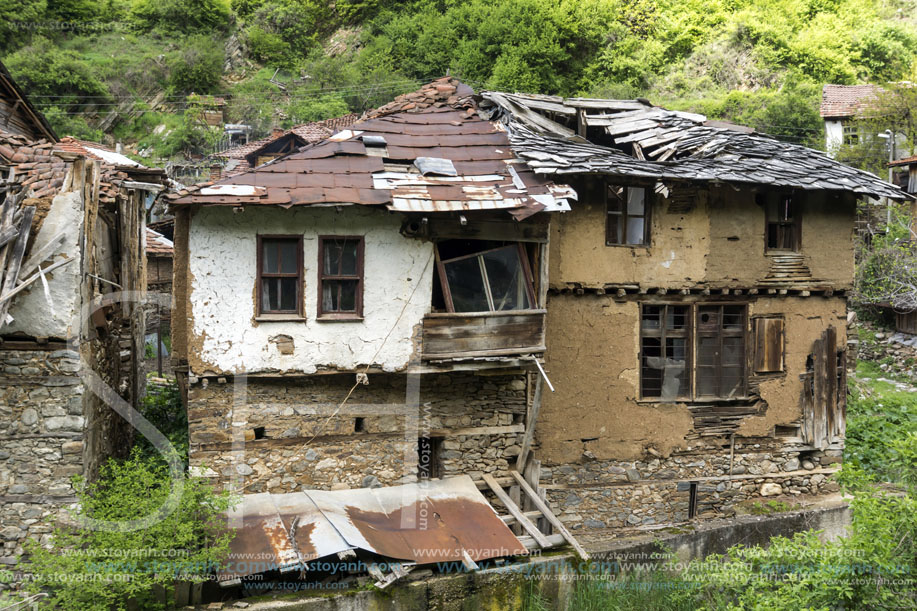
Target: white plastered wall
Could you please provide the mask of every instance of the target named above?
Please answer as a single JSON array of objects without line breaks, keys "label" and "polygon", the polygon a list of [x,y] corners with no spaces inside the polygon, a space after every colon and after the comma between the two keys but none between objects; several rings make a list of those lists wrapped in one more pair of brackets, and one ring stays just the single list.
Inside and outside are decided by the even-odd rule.
[{"label": "white plastered wall", "polygon": [[[367,363],[391,371],[407,367],[413,352],[413,335],[430,307],[434,267],[432,243],[404,237],[399,233],[402,216],[377,209],[349,206],[338,209],[323,207],[281,209],[250,206],[238,213],[227,207],[201,208],[191,219],[189,238],[190,295],[192,318],[190,350],[198,353],[190,358],[195,373],[250,373],[271,371],[311,373],[322,367],[350,370]],[[302,234],[304,238],[304,321],[255,321],[257,234]],[[317,286],[318,240],[319,235],[364,235],[364,319],[360,321],[317,321]],[[293,354],[282,354],[272,338],[282,334],[293,338]]]},{"label": "white plastered wall", "polygon": [[825,123],[826,149],[828,156],[833,158],[837,150],[843,143],[843,120],[827,120],[826,118]]},{"label": "white plastered wall", "polygon": [[[47,260],[52,263],[66,256],[73,256],[77,259],[46,274],[51,302],[50,306],[41,281],[37,280],[13,299],[9,312],[15,321],[3,328],[4,334],[21,332],[29,336],[68,339],[78,333],[78,318],[80,303],[80,275],[81,257],[80,238],[82,231],[83,215],[82,196],[78,190],[57,195],[53,199],[51,207],[29,249],[29,253],[37,252],[59,233],[65,231],[66,235],[63,242]],[[27,252],[23,265],[30,258]]]}]

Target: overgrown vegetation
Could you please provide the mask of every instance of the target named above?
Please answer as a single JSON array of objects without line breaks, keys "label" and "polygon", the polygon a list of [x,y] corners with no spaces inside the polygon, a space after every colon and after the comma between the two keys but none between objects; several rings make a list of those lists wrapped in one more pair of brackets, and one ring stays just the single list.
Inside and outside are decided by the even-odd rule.
[{"label": "overgrown vegetation", "polygon": [[[912,80],[917,42],[910,3],[903,0],[601,0],[342,0],[332,3],[315,0],[110,0],[106,2],[17,0],[0,8],[3,59],[61,132],[93,137],[104,118],[114,111],[118,120],[104,122],[107,135],[135,144],[142,140],[151,162],[194,151],[194,138],[167,139],[152,136],[142,115],[184,111],[187,92],[224,94],[229,101],[227,122],[253,124],[257,138],[273,127],[377,106],[423,81],[450,72],[474,86],[554,94],[620,97],[644,96],[663,104],[745,124],[794,142],[822,146],[822,126],[817,110],[822,84]],[[225,60],[229,40],[242,43],[243,59]],[[157,92],[167,92],[157,109],[149,106]]]},{"label": "overgrown vegetation", "polygon": [[[178,507],[147,527],[127,532],[105,530],[74,525],[55,529],[48,548],[32,538],[25,543],[29,559],[22,568],[33,576],[23,584],[29,592],[47,591],[49,596],[41,601],[42,607],[66,610],[156,609],[165,607],[162,601],[171,600],[171,590],[176,580],[201,582],[228,557],[232,531],[225,528],[225,512],[233,503],[228,493],[215,493],[203,479],[185,477]],[[154,514],[163,506],[174,484],[164,461],[135,451],[128,460],[121,462],[112,460],[104,466],[98,482],[90,484],[78,481],[79,510],[75,517],[122,523]]]}]

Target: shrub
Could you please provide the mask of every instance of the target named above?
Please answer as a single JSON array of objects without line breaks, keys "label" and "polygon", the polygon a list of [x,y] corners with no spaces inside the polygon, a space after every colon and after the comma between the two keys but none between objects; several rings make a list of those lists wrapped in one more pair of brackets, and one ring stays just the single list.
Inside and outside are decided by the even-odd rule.
[{"label": "shrub", "polygon": [[[49,550],[33,539],[25,542],[30,558],[23,568],[35,577],[24,585],[31,592],[45,591],[50,595],[45,601],[48,607],[65,610],[102,611],[128,608],[155,609],[163,607],[155,593],[158,586],[169,592],[175,580],[201,582],[228,557],[230,541],[234,533],[226,528],[224,513],[233,504],[227,493],[216,493],[201,479],[186,477],[177,509],[148,528],[126,532],[112,532],[79,527],[57,528],[51,537]],[[162,459],[143,458],[136,452],[125,462],[111,461],[104,466],[98,482],[78,487],[79,507],[77,516],[110,521],[127,521],[153,514],[161,507],[171,491],[169,471]]]},{"label": "shrub", "polygon": [[218,87],[222,75],[223,63],[222,47],[212,39],[206,36],[190,38],[182,45],[182,49],[174,54],[169,64],[170,71],[169,84],[171,90],[175,93],[189,93],[193,92],[201,94],[211,93]]},{"label": "shrub", "polygon": [[155,28],[163,32],[198,33],[226,29],[233,17],[228,0],[134,0],[130,15],[130,21],[137,28],[143,31],[148,31]]}]

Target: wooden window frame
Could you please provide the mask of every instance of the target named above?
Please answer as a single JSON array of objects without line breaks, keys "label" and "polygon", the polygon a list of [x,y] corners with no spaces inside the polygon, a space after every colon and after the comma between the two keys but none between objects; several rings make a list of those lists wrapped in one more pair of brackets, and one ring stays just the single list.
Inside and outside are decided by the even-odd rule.
[{"label": "wooden window frame", "polygon": [[[765,217],[765,252],[768,254],[801,253],[802,243],[801,235],[802,223],[802,206],[801,198],[797,193],[777,192],[778,219],[772,221],[769,215],[770,211],[770,202],[765,199],[764,213]],[[783,243],[782,236],[786,227],[793,227],[794,243],[791,248],[782,248],[769,246],[770,225],[778,225],[777,243]],[[792,221],[785,221],[779,220],[779,206],[784,197],[790,197],[792,204],[793,216]]]},{"label": "wooden window frame", "polygon": [[[461,260],[480,257],[482,255],[512,246],[510,244],[448,259],[441,259],[439,251],[438,243],[435,247],[435,262],[447,311],[451,313],[455,312],[451,291],[445,273],[445,264]],[[531,307],[523,310],[488,310],[487,312],[499,312],[504,313],[513,311],[522,312],[538,309],[539,305],[534,290],[534,280],[527,252],[522,242],[515,242],[523,270],[526,291]],[[491,288],[486,275],[486,269],[482,268],[482,277],[485,290],[485,296],[489,306],[493,307],[493,298],[491,294]],[[467,312],[467,314],[475,314],[475,312]]]},{"label": "wooden window frame", "polygon": [[858,125],[855,123],[842,122],[842,143],[845,145],[857,145],[860,141],[860,131]]},{"label": "wooden window frame", "polygon": [[[354,235],[320,235],[318,239],[317,293],[318,297],[317,306],[317,320],[328,321],[358,321],[363,320],[364,262],[365,241],[364,236]],[[324,246],[327,241],[338,241],[340,240],[353,240],[358,242],[357,249],[356,275],[324,275]],[[325,280],[357,280],[357,285],[355,297],[355,311],[349,312],[334,311],[326,312],[323,308],[323,286]]]},{"label": "wooden window frame", "polygon": [[[640,304],[640,311],[639,315],[640,323],[639,349],[640,393],[641,400],[661,402],[689,401],[693,399],[693,364],[694,342],[693,338],[694,316],[694,304],[673,302],[659,303],[645,302]],[[660,387],[660,396],[644,396],[644,384],[643,341],[644,337],[659,338],[661,350],[664,355],[666,347],[666,338],[671,337],[685,338],[685,365],[687,393],[670,399],[662,397]],[[685,330],[666,330],[667,309],[670,307],[687,307]],[[656,330],[651,330],[647,333],[643,328],[643,314],[646,306],[663,308],[660,318],[660,328]]]},{"label": "wooden window frame", "polygon": [[[651,403],[690,402],[732,401],[748,399],[748,383],[754,363],[750,354],[749,305],[748,301],[702,301],[686,302],[668,301],[662,302],[644,301],[639,303],[639,336],[638,365],[640,373],[638,393],[639,401]],[[686,368],[689,373],[687,384],[689,394],[671,399],[643,395],[643,337],[661,337],[664,346],[665,334],[653,331],[650,335],[644,333],[642,323],[644,306],[688,306]],[[742,308],[742,318],[741,329],[729,330],[726,334],[718,333],[720,340],[720,353],[722,353],[722,336],[743,337],[742,384],[741,391],[730,397],[709,395],[697,395],[697,365],[698,341],[701,336],[711,336],[709,332],[703,333],[698,330],[699,311],[701,307],[719,307],[722,321],[722,308],[732,306]],[[660,322],[664,328],[664,317]]]},{"label": "wooden window frame", "polygon": [[[742,303],[712,303],[700,302],[695,304],[694,318],[695,322],[695,357],[699,352],[698,344],[701,337],[718,337],[718,360],[711,367],[718,372],[716,394],[699,396],[697,392],[698,386],[697,381],[698,367],[696,360],[692,365],[692,369],[695,379],[694,387],[695,391],[694,397],[696,401],[715,400],[728,400],[745,398],[747,394],[749,371],[749,362],[748,304]],[[742,349],[742,386],[740,392],[732,396],[724,396],[720,387],[722,380],[722,367],[723,339],[727,337],[741,337],[743,342]],[[719,308],[718,318],[720,327],[714,332],[700,329],[699,318],[701,307],[714,307]],[[723,312],[725,307],[738,307],[742,308],[740,329],[723,329]]]},{"label": "wooden window frame", "polygon": [[[650,231],[654,193],[653,189],[644,185],[634,184],[620,184],[603,181],[603,192],[605,216],[605,247],[649,248],[651,236]],[[624,234],[625,240],[627,233],[627,218],[643,218],[643,241],[637,245],[624,242],[611,241],[609,233],[609,217],[613,214],[609,209],[610,200],[608,191],[613,187],[621,187],[625,189],[625,200],[621,212],[613,213],[624,221]],[[640,215],[632,215],[627,213],[627,207],[626,194],[628,189],[642,189],[644,193],[644,213]]]},{"label": "wooden window frame", "polygon": [[[256,278],[257,310],[259,317],[266,317],[277,316],[303,318],[304,273],[303,266],[303,236],[299,234],[259,234],[256,241],[257,245],[257,254],[256,258],[257,272]],[[296,264],[297,274],[269,273],[263,273],[264,240],[273,240],[296,241],[297,260]],[[262,300],[263,290],[262,280],[266,278],[293,278],[294,276],[297,280],[296,310],[265,310]]]}]

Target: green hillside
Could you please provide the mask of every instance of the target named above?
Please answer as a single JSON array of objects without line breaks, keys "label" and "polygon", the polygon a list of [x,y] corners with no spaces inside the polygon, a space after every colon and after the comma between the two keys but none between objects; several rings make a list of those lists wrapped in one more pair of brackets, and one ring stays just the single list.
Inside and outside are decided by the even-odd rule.
[{"label": "green hillside", "polygon": [[396,2],[381,0],[342,0],[332,3],[309,0],[63,0],[8,0],[0,5],[0,52],[5,63],[62,134],[124,142],[153,163],[211,149],[220,134],[203,128],[189,109],[188,93],[217,94],[227,99],[227,121],[254,125],[256,137],[272,127],[319,119],[376,106],[424,81],[450,72],[478,88],[603,97],[646,97],[657,103],[748,124],[788,140],[819,146],[823,136],[817,110],[822,83],[850,84],[913,80],[917,47],[914,0],[459,0]]}]

